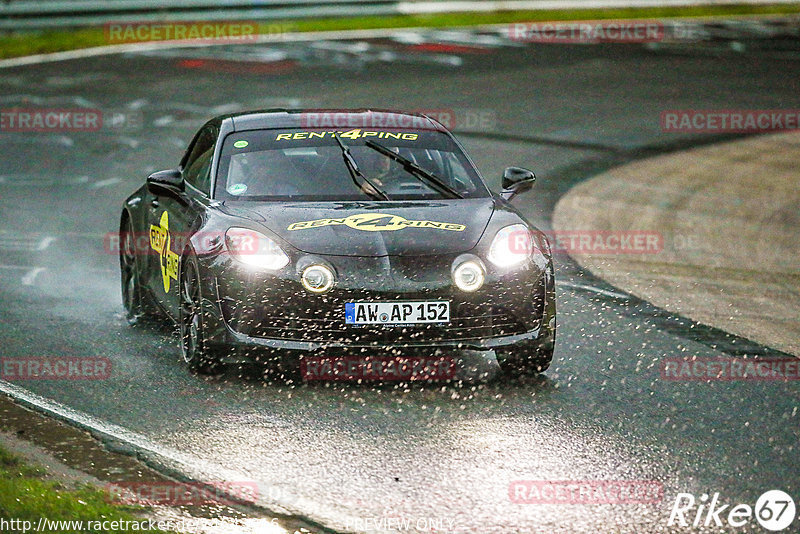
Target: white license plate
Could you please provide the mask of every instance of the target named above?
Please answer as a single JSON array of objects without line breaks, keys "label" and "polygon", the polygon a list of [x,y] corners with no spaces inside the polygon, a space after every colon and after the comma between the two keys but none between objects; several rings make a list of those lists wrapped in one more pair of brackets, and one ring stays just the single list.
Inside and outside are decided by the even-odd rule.
[{"label": "white license plate", "polygon": [[396,325],[438,323],[446,323],[450,322],[449,307],[449,301],[417,301],[413,302],[351,302],[345,303],[345,324],[359,325],[376,324]]}]

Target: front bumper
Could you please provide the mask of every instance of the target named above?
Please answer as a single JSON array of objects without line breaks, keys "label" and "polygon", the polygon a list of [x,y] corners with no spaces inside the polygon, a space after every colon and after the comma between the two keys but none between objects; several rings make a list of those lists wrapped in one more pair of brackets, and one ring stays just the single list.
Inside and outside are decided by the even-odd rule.
[{"label": "front bumper", "polygon": [[454,340],[430,340],[415,342],[406,341],[361,343],[355,342],[321,341],[298,341],[270,338],[254,337],[229,330],[235,344],[242,346],[261,347],[272,349],[287,350],[310,352],[332,349],[354,351],[373,349],[405,349],[414,350],[439,348],[457,350],[488,350],[510,346],[525,342],[535,341],[539,335],[540,329],[537,329],[520,334],[499,337],[480,339],[472,339],[460,341]]},{"label": "front bumper", "polygon": [[[377,258],[327,257],[321,259],[336,268],[338,285],[328,293],[317,295],[307,292],[299,282],[299,274],[290,271],[276,274],[255,273],[245,270],[234,261],[219,256],[201,259],[206,343],[225,352],[246,355],[257,349],[294,351],[307,354],[324,350],[351,350],[362,351],[379,349],[459,349],[488,350],[535,342],[551,323],[548,313],[550,299],[554,298],[552,266],[543,269],[531,263],[511,272],[500,272],[488,268],[485,286],[473,293],[465,293],[454,287],[449,276],[452,257],[410,258]],[[451,321],[448,325],[384,326],[355,327],[344,323],[344,303],[351,301],[408,301],[413,300],[450,300]]]}]

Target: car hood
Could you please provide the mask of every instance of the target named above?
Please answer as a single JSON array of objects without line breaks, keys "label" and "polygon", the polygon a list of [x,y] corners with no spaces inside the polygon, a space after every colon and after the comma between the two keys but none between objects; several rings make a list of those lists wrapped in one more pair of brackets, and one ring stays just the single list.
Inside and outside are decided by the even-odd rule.
[{"label": "car hood", "polygon": [[493,213],[495,203],[491,198],[429,201],[376,202],[368,201],[338,202],[256,203],[247,201],[227,202],[225,206],[243,214],[249,211],[254,219],[298,250],[310,254],[371,257],[384,256],[450,254],[465,252],[475,247],[482,236]]}]

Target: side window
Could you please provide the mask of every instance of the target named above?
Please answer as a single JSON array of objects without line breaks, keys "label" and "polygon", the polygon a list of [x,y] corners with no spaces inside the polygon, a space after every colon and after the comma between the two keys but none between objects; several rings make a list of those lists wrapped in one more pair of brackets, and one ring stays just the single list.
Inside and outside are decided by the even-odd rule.
[{"label": "side window", "polygon": [[186,161],[184,168],[184,177],[186,181],[207,195],[210,193],[210,168],[213,155],[216,137],[212,128],[208,127],[202,131],[194,145]]}]

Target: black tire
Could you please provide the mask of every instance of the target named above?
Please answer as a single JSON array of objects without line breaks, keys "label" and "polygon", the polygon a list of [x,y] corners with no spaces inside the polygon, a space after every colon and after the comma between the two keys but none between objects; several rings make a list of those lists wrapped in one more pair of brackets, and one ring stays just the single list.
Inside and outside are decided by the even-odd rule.
[{"label": "black tire", "polygon": [[180,284],[180,305],[179,310],[180,344],[182,359],[192,371],[202,374],[212,374],[220,370],[221,364],[208,348],[204,338],[202,298],[198,264],[194,255],[190,253],[186,255],[181,263]]},{"label": "black tire", "polygon": [[139,273],[136,258],[136,252],[133,234],[131,228],[130,221],[126,219],[121,226],[119,237],[120,248],[119,252],[121,276],[122,299],[125,312],[125,318],[130,325],[135,325],[145,317],[145,311],[142,305],[142,290],[139,281]]},{"label": "black tire", "polygon": [[259,358],[259,364],[262,371],[262,376],[266,379],[288,384],[302,382],[300,362],[300,357],[282,349],[274,349],[274,350],[262,352]]},{"label": "black tire", "polygon": [[532,341],[497,350],[496,352],[498,364],[505,375],[514,378],[537,375],[546,371],[550,366],[553,360],[556,336],[556,329],[555,281],[552,261],[548,266],[548,275],[543,283],[541,296],[544,300],[541,329],[536,339]]},{"label": "black tire", "polygon": [[550,367],[554,353],[554,342],[536,340],[536,347],[512,347],[497,351],[497,360],[500,367],[505,375],[512,378],[516,378],[526,376],[534,376],[543,373]]}]

